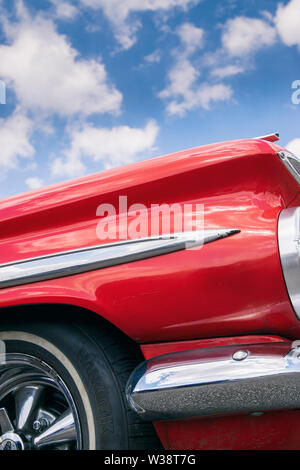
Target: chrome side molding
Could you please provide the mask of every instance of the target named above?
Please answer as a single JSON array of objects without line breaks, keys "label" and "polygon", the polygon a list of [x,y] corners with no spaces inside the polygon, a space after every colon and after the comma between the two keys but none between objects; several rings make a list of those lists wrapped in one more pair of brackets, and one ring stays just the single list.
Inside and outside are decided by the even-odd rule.
[{"label": "chrome side molding", "polygon": [[280,258],[284,277],[287,289],[292,305],[297,316],[300,320],[300,207],[291,208],[283,210],[280,214],[278,224],[278,239]]},{"label": "chrome side molding", "polygon": [[105,244],[68,251],[60,252],[46,256],[39,257],[21,260],[0,265],[0,289],[9,287],[67,276],[127,263],[170,253],[206,244],[235,234],[241,231],[237,229],[207,229],[209,230],[194,231],[169,234],[153,237],[142,238]]},{"label": "chrome side molding", "polygon": [[294,347],[290,342],[270,343],[198,349],[159,356],[143,363],[135,370],[128,381],[126,391],[127,399],[132,409],[144,419],[150,421],[179,419],[204,416],[237,413],[250,413],[260,411],[300,408],[300,348]]}]

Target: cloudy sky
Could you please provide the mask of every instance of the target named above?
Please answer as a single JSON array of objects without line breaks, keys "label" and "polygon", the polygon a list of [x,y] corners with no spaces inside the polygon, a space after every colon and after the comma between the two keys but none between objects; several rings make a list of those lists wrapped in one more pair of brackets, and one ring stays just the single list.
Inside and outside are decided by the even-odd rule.
[{"label": "cloudy sky", "polygon": [[281,144],[300,154],[300,105],[292,102],[293,82],[300,79],[300,0],[277,1],[273,0],[15,0],[0,0],[0,80],[6,84],[6,104],[0,104],[0,198],[9,195],[158,155],[222,140],[252,137],[277,131],[281,131]]}]

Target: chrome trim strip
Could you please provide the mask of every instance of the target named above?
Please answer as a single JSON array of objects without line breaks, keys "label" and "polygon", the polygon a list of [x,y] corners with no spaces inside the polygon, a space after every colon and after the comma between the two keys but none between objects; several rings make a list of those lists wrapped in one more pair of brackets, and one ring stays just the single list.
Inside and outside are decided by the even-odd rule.
[{"label": "chrome trim strip", "polygon": [[35,282],[73,275],[81,273],[127,263],[194,247],[203,245],[232,235],[240,232],[240,230],[234,229],[210,229],[208,230],[184,232],[117,242],[57,253],[45,256],[28,259],[7,263],[0,265],[0,289]]},{"label": "chrome trim strip", "polygon": [[296,170],[291,162],[291,160],[295,160],[300,166],[300,160],[293,154],[287,151],[282,151],[277,153],[278,156],[282,161],[288,170],[300,185],[300,175],[298,171]]},{"label": "chrome trim strip", "polygon": [[294,207],[296,208],[285,209],[280,213],[278,225],[278,238],[280,258],[284,277],[287,289],[292,305],[298,318],[300,319],[300,207]]},{"label": "chrome trim strip", "polygon": [[193,350],[162,355],[145,362],[135,369],[127,384],[126,391],[127,400],[131,408],[144,420],[153,421],[235,413],[248,413],[259,411],[300,408],[300,393],[296,392],[300,386],[300,349],[292,346],[290,342],[282,342],[237,346],[228,346]]},{"label": "chrome trim strip", "polygon": [[271,142],[276,142],[280,140],[280,135],[277,131],[276,133],[266,135],[253,138],[256,139],[263,140]]}]

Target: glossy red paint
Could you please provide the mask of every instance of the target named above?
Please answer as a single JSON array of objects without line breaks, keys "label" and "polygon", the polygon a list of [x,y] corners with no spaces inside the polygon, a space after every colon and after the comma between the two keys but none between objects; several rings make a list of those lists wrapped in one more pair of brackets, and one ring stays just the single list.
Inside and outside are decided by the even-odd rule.
[{"label": "glossy red paint", "polygon": [[300,193],[297,193],[296,195],[291,202],[290,201],[289,207],[295,207],[300,206]]},{"label": "glossy red paint", "polygon": [[179,354],[165,354],[162,356],[155,356],[152,360],[147,363],[147,372],[151,373],[163,369],[167,369],[170,365],[175,367],[190,364],[196,365],[204,363],[206,364],[211,363],[212,367],[217,362],[231,359],[234,353],[240,350],[240,349],[248,351],[248,356],[263,356],[267,350],[268,354],[274,358],[285,358],[292,348],[292,342],[286,340],[280,339],[280,341],[271,341],[267,342],[267,348],[265,342],[236,344],[228,344],[221,346],[209,347],[205,347],[194,349],[189,349]]},{"label": "glossy red paint", "polygon": [[205,213],[205,228],[239,228],[241,233],[205,246],[137,262],[55,280],[0,290],[0,307],[36,303],[59,303],[76,305],[89,309],[109,320],[136,341],[142,343],[184,340],[238,335],[271,333],[292,338],[300,338],[300,325],[291,307],[281,271],[277,243],[277,219],[281,210],[293,201],[299,191],[299,186],[275,153],[281,149],[274,144],[260,140],[247,140],[216,144],[173,154],[4,200],[0,204],[0,244],[1,262],[7,262],[100,243],[95,232],[97,224],[96,209],[102,203],[117,204],[119,195],[127,195],[129,204],[140,202],[149,207],[151,203],[204,203]]},{"label": "glossy red paint", "polygon": [[168,423],[155,423],[156,430],[166,450],[280,450],[300,450],[300,410],[294,410],[292,411],[282,411],[265,413],[258,416],[248,415],[243,415],[227,417],[222,417],[206,418],[194,420],[173,422],[171,427]]},{"label": "glossy red paint", "polygon": [[189,350],[234,345],[244,345],[268,343],[289,342],[287,339],[275,336],[260,335],[262,336],[243,336],[237,337],[215,338],[201,340],[183,341],[179,341],[167,343],[158,343],[141,345],[141,349],[146,360],[147,360],[160,355]]}]

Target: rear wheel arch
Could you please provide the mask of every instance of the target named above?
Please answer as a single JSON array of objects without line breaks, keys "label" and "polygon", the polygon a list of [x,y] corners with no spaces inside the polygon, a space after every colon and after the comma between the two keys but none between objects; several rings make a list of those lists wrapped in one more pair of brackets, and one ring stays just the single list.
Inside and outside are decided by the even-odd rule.
[{"label": "rear wheel arch", "polygon": [[117,331],[121,332],[125,336],[131,341],[132,340],[116,326],[99,314],[90,309],[67,303],[40,302],[40,303],[33,302],[28,304],[24,303],[8,306],[0,307],[0,325],[4,323],[10,323],[14,322],[18,323],[24,321],[53,321],[55,320],[59,322],[64,321],[93,323],[100,326],[104,324],[109,325]]},{"label": "rear wheel arch", "polygon": [[[151,424],[141,422],[137,416],[130,410],[127,404],[124,391],[127,379],[130,374],[137,364],[144,360],[139,345],[132,340],[116,327],[95,313],[81,308],[59,304],[40,304],[38,305],[25,305],[0,309],[0,331],[23,331],[27,334],[34,333],[46,337],[50,342],[55,343],[55,336],[57,327],[57,344],[60,349],[64,344],[64,334],[70,338],[66,338],[66,351],[70,350],[73,333],[75,341],[82,338],[82,343],[77,345],[81,352],[79,353],[86,368],[90,368],[92,379],[86,378],[90,388],[90,396],[94,396],[93,404],[97,403],[97,389],[100,379],[99,368],[107,366],[110,370],[110,384],[107,385],[107,375],[105,381],[107,390],[111,388],[118,391],[120,396],[119,405],[119,411],[127,431],[123,430],[127,437],[122,440],[119,434],[116,443],[116,448],[133,449],[156,448],[160,445]],[[109,448],[114,448],[113,441],[104,441]],[[102,413],[106,413],[103,407],[103,400],[101,401]]]}]

